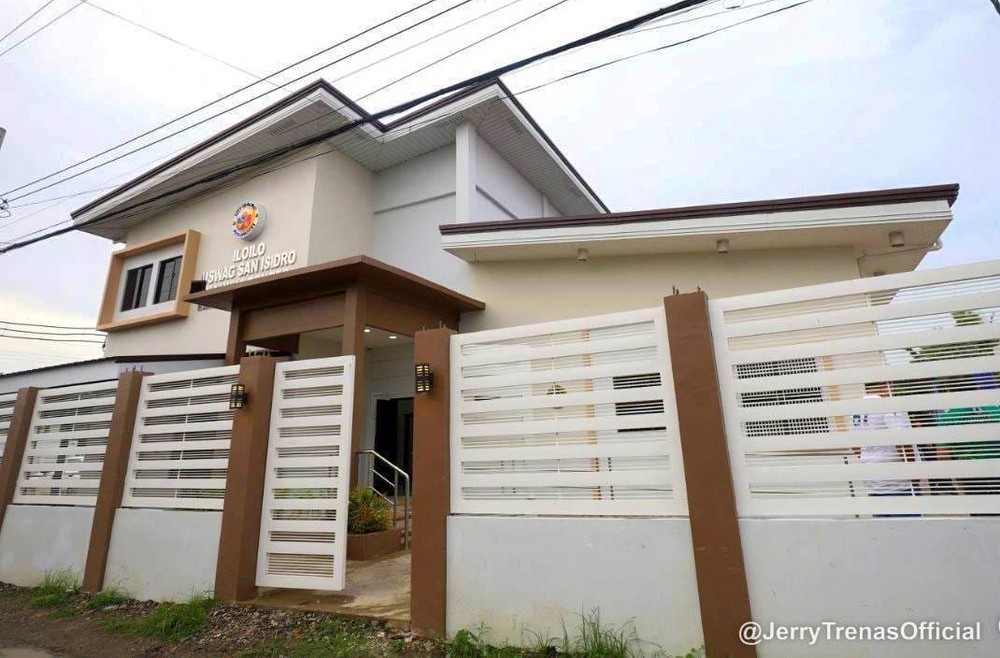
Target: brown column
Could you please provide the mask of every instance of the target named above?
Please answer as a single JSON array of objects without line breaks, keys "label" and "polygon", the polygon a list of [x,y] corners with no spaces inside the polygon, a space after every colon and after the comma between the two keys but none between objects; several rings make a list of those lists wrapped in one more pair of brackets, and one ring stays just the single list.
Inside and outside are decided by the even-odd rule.
[{"label": "brown column", "polygon": [[240,364],[239,382],[245,385],[248,398],[247,406],[234,412],[234,416],[218,555],[215,588],[215,596],[221,600],[234,601],[251,598],[256,595],[256,570],[273,389],[276,358],[256,356],[243,358]]},{"label": "brown column", "polygon": [[0,528],[2,525],[6,510],[13,498],[33,415],[36,398],[39,389],[35,387],[26,387],[19,390],[17,396],[10,425],[8,431],[2,459],[0,463]]},{"label": "brown column", "polygon": [[342,347],[342,355],[355,355],[355,383],[351,446],[351,472],[350,485],[352,489],[358,484],[358,467],[356,453],[361,450],[363,444],[365,389],[365,336],[364,332],[367,301],[367,295],[364,289],[356,284],[346,291]]},{"label": "brown column", "polygon": [[446,633],[447,521],[450,509],[450,338],[455,332],[447,328],[420,331],[415,334],[414,363],[428,363],[434,376],[432,392],[424,394],[416,394],[414,399],[413,492],[413,521],[411,585],[411,627],[417,633],[442,636]]},{"label": "brown column", "polygon": [[752,619],[731,470],[725,433],[709,316],[707,294],[700,292],[676,295],[665,299],[668,340],[672,364],[685,475],[701,614],[707,656],[756,657],[756,648],[741,643],[738,633],[741,625]]},{"label": "brown column", "polygon": [[142,386],[142,378],[151,373],[139,372],[124,372],[119,377],[115,403],[94,513],[82,586],[86,591],[97,592],[102,590],[116,510],[121,504],[129,459],[139,397]]},{"label": "brown column", "polygon": [[226,365],[235,365],[240,363],[246,351],[246,343],[243,339],[242,322],[242,312],[238,309],[234,308],[230,313],[230,318],[227,345],[225,360]]}]

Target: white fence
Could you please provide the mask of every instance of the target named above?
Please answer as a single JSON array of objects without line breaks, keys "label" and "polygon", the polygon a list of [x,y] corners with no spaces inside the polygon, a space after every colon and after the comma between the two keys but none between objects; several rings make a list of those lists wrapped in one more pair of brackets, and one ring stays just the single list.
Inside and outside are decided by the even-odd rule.
[{"label": "white fence", "polygon": [[40,390],[37,398],[13,500],[15,504],[63,505],[94,506],[97,497],[117,390],[117,380],[89,384]]},{"label": "white fence", "polygon": [[16,402],[17,393],[10,393],[6,394],[0,394],[0,464],[2,464],[3,454],[10,425],[13,416],[14,406]]},{"label": "white fence", "polygon": [[885,276],[711,301],[710,305],[728,439],[740,512],[743,516],[1000,513],[1000,264],[995,262]]},{"label": "white fence", "polygon": [[223,506],[234,412],[229,409],[230,387],[238,381],[239,365],[149,376],[143,379],[138,405],[122,507],[199,509],[221,510]]},{"label": "white fence", "polygon": [[261,586],[337,590],[345,588],[348,495],[350,479],[355,357],[342,357],[280,363],[276,366],[257,566],[257,584]]},{"label": "white fence", "polygon": [[662,307],[638,311],[457,335],[451,338],[451,399],[452,511],[461,514],[656,515],[687,515],[686,495],[664,313]]}]

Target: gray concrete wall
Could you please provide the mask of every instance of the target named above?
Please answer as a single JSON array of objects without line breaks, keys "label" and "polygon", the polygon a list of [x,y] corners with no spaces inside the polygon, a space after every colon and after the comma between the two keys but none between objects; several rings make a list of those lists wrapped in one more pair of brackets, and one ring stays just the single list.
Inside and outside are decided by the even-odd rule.
[{"label": "gray concrete wall", "polygon": [[41,582],[47,571],[71,570],[82,582],[94,510],[90,507],[10,505],[7,509],[0,535],[0,581],[21,586],[35,586]]},{"label": "gray concrete wall", "polygon": [[448,523],[447,627],[449,635],[484,624],[489,628],[491,640],[533,645],[537,637],[562,637],[564,623],[571,633],[577,628],[581,614],[598,608],[603,623],[621,625],[633,619],[639,638],[660,644],[668,655],[681,654],[703,643],[690,528],[688,519],[614,518],[559,518],[450,516]]},{"label": "gray concrete wall", "polygon": [[213,595],[222,515],[217,511],[200,511],[133,509],[122,508],[116,513],[104,585],[121,587],[134,597],[140,599],[183,601],[200,594]]},{"label": "gray concrete wall", "polygon": [[1000,656],[1000,636],[998,632],[1000,573],[995,564],[1000,546],[1000,522],[991,518],[884,518],[880,519],[741,519],[740,524],[754,620],[763,624],[815,625],[827,621],[853,625],[897,625],[907,621],[982,623],[982,640],[977,642],[911,641],[818,641],[813,647],[803,641],[764,641],[757,650],[761,658],[869,656],[887,657]]}]

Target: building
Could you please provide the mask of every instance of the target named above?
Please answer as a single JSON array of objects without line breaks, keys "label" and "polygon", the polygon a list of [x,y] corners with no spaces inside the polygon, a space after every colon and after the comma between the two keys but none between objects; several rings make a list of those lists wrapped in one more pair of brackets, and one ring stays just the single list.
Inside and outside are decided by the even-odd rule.
[{"label": "building", "polygon": [[[617,213],[611,212],[499,79],[456,94],[385,124],[377,120],[321,79],[74,211],[77,228],[121,245],[112,254],[96,327],[107,332],[106,358],[159,373],[166,362],[197,355],[205,366],[236,362],[247,349],[266,349],[298,359],[361,353],[356,445],[375,445],[377,407],[394,408],[412,396],[412,335],[418,329],[445,326],[464,332],[648,307],[676,288],[724,296],[913,270],[927,252],[939,248],[959,187],[951,185]],[[46,380],[90,381],[78,365],[45,369]],[[0,391],[12,390],[39,377],[38,372],[0,376]],[[234,213],[239,208],[247,225],[236,228]],[[387,448],[405,462],[402,447]]]},{"label": "building", "polygon": [[[751,655],[735,644],[735,630],[753,614],[763,619],[898,619],[926,603],[928,620],[984,607],[967,596],[984,572],[964,567],[996,540],[995,524],[967,515],[996,513],[996,460],[954,458],[867,464],[854,453],[861,441],[893,445],[965,443],[973,453],[998,437],[996,418],[980,409],[995,402],[997,358],[998,261],[913,273],[927,251],[939,249],[959,187],[948,185],[630,212],[611,213],[500,81],[478,86],[383,125],[321,80],[74,212],[77,229],[114,240],[97,326],[108,333],[105,359],[0,376],[0,429],[7,432],[0,467],[0,571],[29,584],[55,566],[81,569],[89,590],[128,575],[144,597],[174,599],[207,584],[221,599],[248,599],[262,587],[344,590],[345,491],[357,481],[380,486],[360,453],[373,450],[418,481],[408,609],[417,630],[444,633],[485,623],[515,642],[521,621],[554,625],[592,603],[619,623],[633,617],[676,652],[704,641],[713,654]],[[883,498],[868,488],[874,478],[914,481],[977,480],[986,496],[959,490]],[[921,422],[880,435],[852,431],[855,413],[912,412]],[[923,423],[933,410],[958,409],[972,420],[959,426]],[[913,348],[946,345],[951,356],[932,364],[911,357]],[[908,394],[870,400],[869,384],[891,381]],[[920,585],[902,605],[896,589],[922,563]],[[935,376],[964,382],[957,391],[925,388]],[[876,517],[908,513],[935,516],[913,522]],[[870,568],[872,554],[904,556]],[[276,358],[243,358],[262,349]]]}]

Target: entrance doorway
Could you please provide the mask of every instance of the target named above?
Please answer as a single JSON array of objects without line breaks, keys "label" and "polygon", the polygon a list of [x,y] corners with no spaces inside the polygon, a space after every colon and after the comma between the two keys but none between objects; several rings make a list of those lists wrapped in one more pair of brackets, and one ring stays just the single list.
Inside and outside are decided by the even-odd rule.
[{"label": "entrance doorway", "polygon": [[[382,399],[376,400],[375,419],[374,450],[408,474],[412,473],[413,435],[413,397]],[[388,466],[375,462],[374,469],[387,480],[392,481],[393,475]],[[383,478],[375,477],[374,486],[383,494],[391,494],[391,488]]]}]

